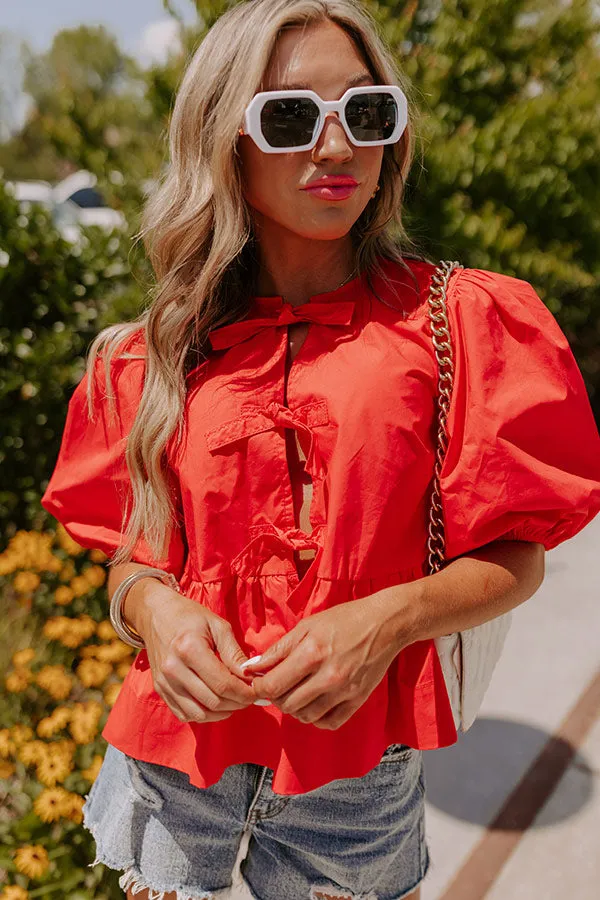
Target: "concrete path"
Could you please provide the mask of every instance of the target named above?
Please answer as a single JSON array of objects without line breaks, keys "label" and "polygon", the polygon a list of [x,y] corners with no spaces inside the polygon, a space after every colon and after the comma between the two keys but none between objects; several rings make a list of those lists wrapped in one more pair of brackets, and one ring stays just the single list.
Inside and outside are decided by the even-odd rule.
[{"label": "concrete path", "polygon": [[422,890],[422,900],[564,900],[600,900],[600,516],[578,535],[546,554],[546,579],[536,594],[514,613],[513,627],[478,720],[454,747],[426,753],[427,791],[427,829],[432,865]]}]

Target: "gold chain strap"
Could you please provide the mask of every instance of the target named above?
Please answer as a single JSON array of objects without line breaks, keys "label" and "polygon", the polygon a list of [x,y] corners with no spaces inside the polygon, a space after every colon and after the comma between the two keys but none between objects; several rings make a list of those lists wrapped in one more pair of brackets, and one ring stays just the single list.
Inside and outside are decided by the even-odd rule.
[{"label": "gold chain strap", "polygon": [[438,366],[438,394],[437,398],[438,416],[438,425],[435,468],[430,505],[428,548],[429,552],[428,557],[430,574],[437,572],[442,567],[445,557],[445,541],[443,511],[441,501],[440,477],[443,462],[447,447],[447,418],[449,413],[454,377],[454,361],[446,303],[446,293],[449,277],[455,268],[463,268],[458,261],[441,261],[433,274],[428,302],[433,344]]}]

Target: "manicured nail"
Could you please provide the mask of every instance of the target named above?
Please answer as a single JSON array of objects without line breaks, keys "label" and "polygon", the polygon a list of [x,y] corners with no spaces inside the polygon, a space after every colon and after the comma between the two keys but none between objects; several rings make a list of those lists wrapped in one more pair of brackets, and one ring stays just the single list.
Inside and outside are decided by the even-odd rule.
[{"label": "manicured nail", "polygon": [[243,671],[244,668],[254,664],[261,660],[262,655],[263,654],[252,657],[252,658],[247,660],[240,665],[240,667]]}]

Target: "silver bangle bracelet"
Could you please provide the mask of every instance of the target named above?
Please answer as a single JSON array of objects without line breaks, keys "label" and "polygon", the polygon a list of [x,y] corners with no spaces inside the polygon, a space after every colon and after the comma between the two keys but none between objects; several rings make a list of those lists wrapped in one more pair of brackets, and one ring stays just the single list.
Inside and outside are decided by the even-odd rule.
[{"label": "silver bangle bracelet", "polygon": [[168,584],[175,590],[181,593],[177,580],[173,574],[158,568],[148,566],[133,573],[125,578],[119,585],[111,598],[109,614],[112,626],[120,639],[131,646],[143,649],[145,644],[138,634],[132,630],[123,617],[123,603],[128,591],[135,582],[144,577],[155,577]]}]

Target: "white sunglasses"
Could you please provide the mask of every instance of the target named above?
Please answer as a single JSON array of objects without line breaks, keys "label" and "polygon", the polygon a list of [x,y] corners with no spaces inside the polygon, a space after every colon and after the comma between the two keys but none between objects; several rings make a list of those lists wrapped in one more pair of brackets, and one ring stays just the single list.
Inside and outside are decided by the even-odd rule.
[{"label": "white sunglasses", "polygon": [[244,114],[243,126],[238,134],[248,134],[264,153],[278,153],[310,150],[316,145],[325,123],[326,115],[330,112],[337,112],[348,139],[357,147],[393,144],[399,140],[407,125],[407,98],[397,85],[369,85],[349,88],[338,101],[324,101],[313,90],[288,90],[259,92],[253,97]]}]

